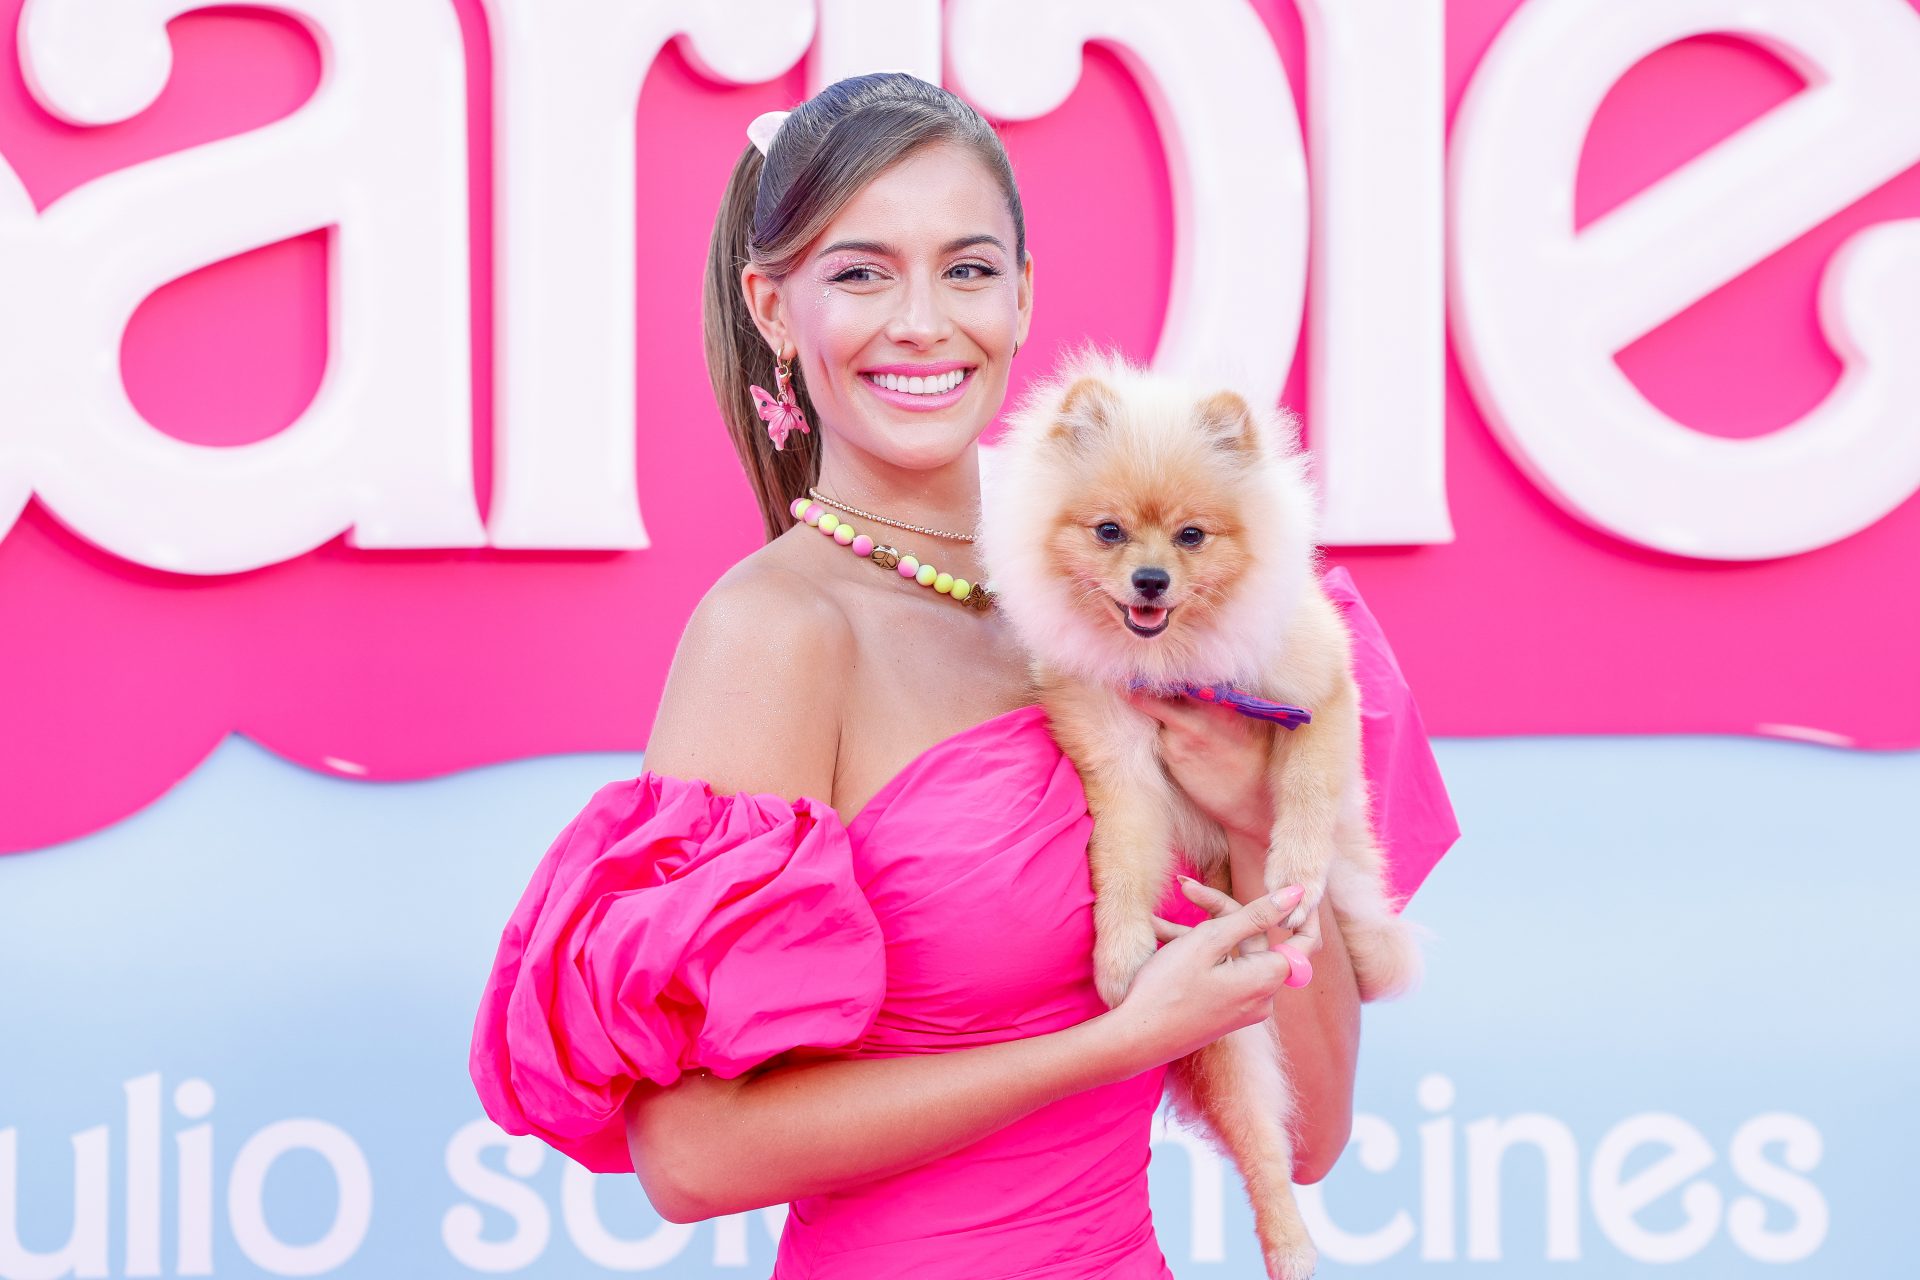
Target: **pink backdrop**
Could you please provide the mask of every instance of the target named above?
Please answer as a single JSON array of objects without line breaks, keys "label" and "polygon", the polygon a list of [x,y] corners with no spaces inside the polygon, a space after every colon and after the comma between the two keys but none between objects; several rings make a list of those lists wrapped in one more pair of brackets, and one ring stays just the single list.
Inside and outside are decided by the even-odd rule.
[{"label": "pink backdrop", "polygon": [[[222,578],[175,576],[125,564],[73,535],[35,503],[0,546],[0,704],[9,712],[0,739],[0,849],[24,850],[71,838],[129,815],[193,769],[229,730],[242,732],[289,760],[344,776],[409,779],[536,754],[641,747],[680,625],[708,582],[758,542],[758,521],[707,392],[698,327],[699,284],[710,217],[748,119],[803,93],[800,73],[760,87],[717,89],[670,49],[640,96],[640,375],[646,389],[638,483],[654,548],[631,553],[355,552],[338,540],[299,560]],[[1880,747],[1920,745],[1920,601],[1910,564],[1920,549],[1920,504],[1911,500],[1868,530],[1808,555],[1760,563],[1701,563],[1638,548],[1583,525],[1539,494],[1502,452],[1449,366],[1448,486],[1458,540],[1444,547],[1340,549],[1439,735],[1677,732],[1784,733]],[[1171,201],[1149,112],[1114,55],[1093,48],[1079,89],[1058,113],[1004,130],[1022,183],[1039,280],[1034,338],[1019,362],[1032,374],[1068,343],[1090,336],[1148,356],[1166,299]],[[189,441],[226,445],[258,439],[291,423],[315,390],[325,358],[325,235],[311,235],[210,267],[153,295],[128,332],[122,362],[134,400],[156,426]],[[1837,244],[1862,226],[1920,214],[1920,170],[1910,170],[1620,354],[1621,365],[1660,407],[1705,433],[1752,436],[1786,425],[1828,394],[1840,366],[1815,325],[1815,281]],[[217,9],[175,22],[175,79],[154,109],[123,126],[75,130],[39,112],[20,81],[13,34],[21,0],[0,0],[0,149],[40,206],[116,167],[265,124],[296,109],[318,81],[317,51],[298,25],[253,11]],[[1587,222],[1796,92],[1797,75],[1746,44],[1705,38],[1647,59],[1617,87],[1595,124],[1583,165],[1578,216]],[[471,59],[478,490],[483,507],[490,482],[491,249],[488,51],[476,4],[457,0]],[[1448,12],[1449,109],[1517,0],[1452,0]],[[1289,4],[1258,2],[1299,94],[1303,34]],[[1285,395],[1311,415],[1299,357]]]}]

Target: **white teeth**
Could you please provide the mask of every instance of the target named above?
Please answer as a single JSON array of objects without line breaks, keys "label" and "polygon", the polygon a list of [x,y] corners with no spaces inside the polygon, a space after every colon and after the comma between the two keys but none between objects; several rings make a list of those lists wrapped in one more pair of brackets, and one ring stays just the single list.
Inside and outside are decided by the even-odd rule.
[{"label": "white teeth", "polygon": [[921,377],[908,377],[892,374],[877,374],[869,375],[876,385],[889,390],[917,395],[938,395],[951,391],[964,380],[968,370],[955,370],[945,374]]}]

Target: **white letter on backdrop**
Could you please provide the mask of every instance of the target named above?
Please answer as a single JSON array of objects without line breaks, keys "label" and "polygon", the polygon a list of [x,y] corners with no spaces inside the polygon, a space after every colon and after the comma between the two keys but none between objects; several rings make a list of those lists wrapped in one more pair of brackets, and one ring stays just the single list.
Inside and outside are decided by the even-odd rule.
[{"label": "white letter on backdrop", "polygon": [[[1773,1264],[1795,1263],[1811,1256],[1827,1240],[1831,1217],[1826,1199],[1816,1184],[1802,1175],[1811,1172],[1821,1161],[1825,1142],[1819,1129],[1804,1117],[1790,1113],[1768,1111],[1743,1123],[1732,1138],[1727,1159],[1737,1177],[1759,1196],[1738,1195],[1732,1201],[1727,1214],[1727,1234],[1734,1245],[1752,1259]],[[1769,1229],[1767,1221],[1772,1214],[1763,1195],[1785,1210],[1788,1223],[1782,1229]],[[1781,1165],[1769,1160],[1767,1148],[1777,1142],[1781,1147]]]},{"label": "white letter on backdrop", "polygon": [[[373,1208],[372,1176],[364,1154],[350,1135],[331,1123],[308,1117],[272,1122],[248,1138],[234,1157],[228,1188],[228,1215],[236,1244],[249,1261],[262,1270],[285,1276],[319,1275],[338,1268],[353,1258],[367,1235]],[[264,1188],[272,1167],[281,1157],[295,1151],[310,1151],[328,1164],[336,1187],[334,1217],[318,1240],[289,1245],[275,1233],[266,1215]]]},{"label": "white letter on backdrop", "polygon": [[1185,1151],[1189,1187],[1189,1203],[1187,1217],[1190,1262],[1219,1262],[1224,1260],[1225,1175],[1223,1162],[1219,1153],[1200,1132],[1185,1127],[1163,1109],[1154,1113],[1150,1127],[1150,1144],[1154,1147],[1172,1145]]},{"label": "white letter on backdrop", "polygon": [[941,0],[820,0],[820,29],[809,60],[809,93],[845,77],[881,71],[903,70],[938,86],[942,81]]},{"label": "white letter on backdrop", "polygon": [[1002,120],[1030,120],[1055,110],[1069,97],[1080,78],[1084,43],[1109,43],[1130,69],[1153,111],[1166,147],[1173,193],[1174,235],[1171,293],[1154,367],[1191,376],[1227,378],[1267,404],[1276,403],[1297,349],[1302,318],[1308,226],[1306,162],[1298,118],[1284,68],[1261,18],[1241,0],[1192,0],[1175,6],[1159,0],[955,0],[948,8],[950,68],[962,91],[985,113]]},{"label": "white letter on backdrop", "polygon": [[1309,370],[1310,441],[1323,494],[1323,541],[1330,545],[1426,544],[1453,541],[1445,488],[1445,377],[1446,345],[1444,213],[1446,114],[1444,75],[1445,14],[1442,0],[1301,0],[1309,63],[1307,128],[1313,211]]},{"label": "white letter on backdrop", "polygon": [[[97,1125],[72,1135],[74,1193],[68,1240],[56,1250],[44,1252],[27,1248],[19,1226],[20,1178],[17,1128],[0,1129],[0,1275],[12,1280],[89,1280],[109,1276],[110,1187],[109,1182],[109,1126]],[[51,1237],[36,1224],[32,1234],[37,1244],[45,1244]],[[35,1181],[51,1182],[51,1176],[40,1172]],[[56,1210],[54,1216],[56,1223],[62,1215]]]},{"label": "white letter on backdrop", "polygon": [[33,300],[25,278],[25,265],[11,249],[29,242],[37,217],[31,198],[4,157],[0,155],[0,540],[6,539],[32,494],[30,442],[24,432],[37,407],[30,397],[38,321],[31,308],[22,304]]},{"label": "white letter on backdrop", "polygon": [[[296,557],[344,531],[356,548],[479,546],[485,538],[472,492],[465,63],[458,21],[442,0],[276,0],[269,6],[303,20],[323,48],[323,79],[312,100],[277,123],[102,176],[62,198],[30,223],[0,207],[0,276],[9,282],[0,329],[16,345],[0,386],[32,487],[74,532],[131,561],[176,572],[221,575]],[[295,423],[268,439],[232,448],[187,444],[141,420],[120,380],[120,347],[127,322],[144,297],[170,280],[233,255],[331,226],[330,359],[315,400]],[[198,0],[29,0],[20,17],[20,57],[36,100],[71,124],[105,126],[149,107],[172,73],[167,21],[204,5]],[[12,505],[14,467],[0,451],[0,512]]]},{"label": "white letter on backdrop", "polygon": [[[1564,508],[1597,527],[1652,548],[1709,559],[1746,560],[1801,554],[1871,526],[1920,488],[1920,360],[1920,219],[1887,223],[1856,234],[1831,261],[1821,286],[1821,321],[1847,368],[1833,395],[1798,422],[1755,439],[1728,439],[1690,430],[1650,405],[1613,360],[1616,352],[1920,160],[1920,19],[1904,0],[1677,0],[1639,6],[1604,0],[1535,0],[1516,11],[1483,61],[1454,124],[1452,304],[1464,371],[1490,423],[1518,465]],[[1585,134],[1606,92],[1639,60],[1673,42],[1704,33],[1730,33],[1756,41],[1797,69],[1808,89],[1576,235],[1573,192]]]},{"label": "white letter on backdrop", "polygon": [[[538,1261],[549,1244],[552,1217],[539,1191],[527,1183],[541,1171],[548,1148],[536,1137],[507,1135],[489,1120],[477,1119],[461,1127],[448,1143],[443,1158],[448,1177],[467,1198],[446,1211],[441,1221],[441,1238],[451,1257],[470,1270],[497,1273],[522,1270]],[[503,1238],[490,1238],[481,1204],[508,1218],[511,1232]],[[483,1151],[502,1148],[504,1173],[495,1171],[481,1159]]]},{"label": "white letter on backdrop", "polygon": [[561,1180],[561,1209],[570,1239],[589,1263],[612,1271],[635,1272],[659,1269],[683,1254],[698,1228],[695,1224],[673,1223],[662,1220],[643,1237],[621,1237],[610,1231],[599,1216],[596,1196],[599,1187],[606,1183],[617,1184],[628,1197],[633,1193],[632,1180],[596,1174],[570,1160],[564,1165]]},{"label": "white letter on backdrop", "polygon": [[[1621,1121],[1604,1135],[1591,1160],[1590,1195],[1594,1217],[1607,1239],[1633,1261],[1645,1264],[1670,1264],[1692,1259],[1713,1242],[1721,1220],[1723,1196],[1713,1183],[1698,1176],[1714,1164],[1714,1153],[1705,1138],[1683,1118],[1665,1113],[1643,1113]],[[1680,1192],[1677,1216],[1672,1205],[1655,1215],[1664,1223],[1678,1217],[1679,1226],[1652,1228],[1638,1222],[1638,1214],[1676,1191]],[[1642,1146],[1665,1149],[1653,1162],[1631,1159]],[[1625,1171],[1630,1162],[1636,1169],[1630,1176]]]},{"label": "white letter on backdrop", "polygon": [[716,1268],[744,1268],[750,1265],[748,1236],[750,1223],[757,1222],[768,1241],[777,1243],[782,1234],[790,1206],[784,1203],[767,1206],[755,1211],[724,1215],[713,1220],[714,1238],[711,1265]]},{"label": "white letter on backdrop", "polygon": [[[724,83],[770,80],[800,62],[814,34],[814,5],[800,0],[485,0],[493,41],[497,157],[495,478],[488,524],[492,545],[513,548],[643,548],[649,545],[638,505],[636,466],[636,112],[641,85],[660,50],[677,35],[687,35],[686,51],[704,73]],[[656,175],[656,186],[675,197],[672,175]],[[736,142],[746,147],[744,115]]]},{"label": "white letter on backdrop", "polygon": [[1466,1125],[1468,1204],[1468,1258],[1477,1261],[1499,1261],[1503,1255],[1501,1220],[1503,1199],[1502,1176],[1507,1151],[1524,1144],[1538,1149],[1545,1176],[1537,1182],[1529,1175],[1527,1186],[1540,1186],[1544,1198],[1545,1258],[1550,1262],[1579,1260],[1580,1186],[1578,1143],[1567,1125],[1555,1117],[1539,1113],[1523,1113],[1507,1118],[1477,1120]]},{"label": "white letter on backdrop", "polygon": [[[1405,1209],[1395,1209],[1384,1225],[1367,1232],[1349,1232],[1336,1223],[1326,1207],[1322,1183],[1296,1187],[1299,1209],[1311,1237],[1325,1259],[1345,1265],[1368,1265],[1381,1263],[1404,1251],[1419,1235],[1414,1219]],[[1371,1173],[1389,1173],[1399,1164],[1402,1143],[1395,1128],[1380,1116],[1358,1112],[1353,1117],[1348,1149],[1353,1152],[1360,1167]]]}]

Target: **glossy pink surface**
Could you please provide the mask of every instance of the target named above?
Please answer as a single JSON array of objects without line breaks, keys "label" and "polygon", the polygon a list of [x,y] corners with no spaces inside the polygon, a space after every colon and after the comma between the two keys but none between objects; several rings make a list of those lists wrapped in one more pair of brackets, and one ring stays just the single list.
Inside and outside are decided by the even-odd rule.
[{"label": "glossy pink surface", "polygon": [[[694,313],[712,214],[750,118],[798,99],[803,73],[747,88],[715,87],[671,47],[651,72],[637,104],[643,176],[639,219],[640,498],[656,545],[645,552],[354,551],[337,540],[296,561],[222,579],[183,578],[127,565],[76,537],[35,502],[0,546],[1,633],[0,851],[72,839],[133,813],[183,777],[230,731],[246,734],[286,759],[342,777],[407,780],[543,753],[642,748],[672,648],[699,594],[760,539],[760,522],[711,402]],[[1640,550],[1581,524],[1536,492],[1500,449],[1450,368],[1448,482],[1458,541],[1441,547],[1339,550],[1388,629],[1436,734],[1786,732],[1796,725],[1865,747],[1920,745],[1920,594],[1907,587],[1920,543],[1920,502],[1831,547],[1783,561],[1721,566]],[[1048,369],[1063,346],[1089,337],[1149,356],[1167,300],[1171,195],[1150,111],[1116,55],[1094,45],[1076,91],[1056,114],[1003,130],[1022,184],[1039,284],[1034,329],[1015,380]],[[308,403],[326,361],[326,236],[308,235],[206,268],[157,291],[132,319],[121,357],[132,399],[155,425],[186,440],[234,445],[282,430]],[[1656,403],[1702,431],[1737,437],[1780,427],[1828,394],[1839,366],[1815,325],[1815,280],[1841,239],[1876,222],[1920,215],[1920,171],[1908,171],[1620,354],[1620,363]],[[13,53],[20,0],[0,0],[0,150],[42,208],[99,174],[272,121],[300,107],[321,74],[316,48],[297,24],[256,11],[218,10],[175,21],[175,77],[156,107],[126,124],[82,131],[51,120],[27,98]],[[1590,220],[1799,90],[1792,71],[1746,45],[1707,38],[1655,54],[1621,82],[1593,126],[1581,175],[1579,218]],[[490,494],[493,352],[491,62],[477,4],[455,0],[470,51],[477,495]],[[1518,0],[1455,0],[1447,6],[1450,104]],[[1256,0],[1298,91],[1305,84],[1300,26],[1290,5]],[[1285,399],[1313,414],[1299,358]]]}]

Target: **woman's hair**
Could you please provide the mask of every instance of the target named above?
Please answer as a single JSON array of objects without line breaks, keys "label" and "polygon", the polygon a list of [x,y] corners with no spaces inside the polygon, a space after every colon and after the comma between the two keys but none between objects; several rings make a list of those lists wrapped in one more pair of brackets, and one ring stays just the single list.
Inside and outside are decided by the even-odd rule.
[{"label": "woman's hair", "polygon": [[[752,483],[770,541],[794,523],[788,504],[818,481],[821,443],[819,432],[789,434],[783,451],[774,451],[748,387],[776,390],[775,358],[756,327],[741,286],[741,271],[750,260],[777,281],[785,279],[809,245],[866,184],[913,151],[933,143],[955,143],[971,148],[1000,184],[1015,226],[1015,263],[1025,265],[1024,214],[1010,162],[998,134],[970,105],[946,90],[907,73],[893,72],[849,77],[823,88],[784,119],[766,158],[749,142],[733,169],[714,224],[703,299],[705,353],[712,386],[735,448]],[[815,411],[796,366],[792,371],[795,397],[811,423]]]}]

